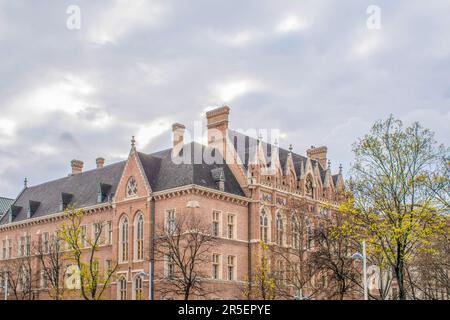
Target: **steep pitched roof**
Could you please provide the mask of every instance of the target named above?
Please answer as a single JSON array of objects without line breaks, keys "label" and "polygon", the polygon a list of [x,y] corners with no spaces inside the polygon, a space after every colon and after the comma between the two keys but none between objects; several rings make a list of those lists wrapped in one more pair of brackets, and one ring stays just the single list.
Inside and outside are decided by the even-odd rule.
[{"label": "steep pitched roof", "polygon": [[[236,131],[232,130],[228,130],[228,137],[238,154],[243,163],[243,166],[247,169],[250,162],[254,157],[256,150],[257,143],[257,139],[248,136]],[[292,158],[297,177],[299,177],[302,163],[306,162],[307,158],[301,155],[292,152]],[[261,142],[267,164],[270,165],[271,160],[271,156],[273,145],[263,141]],[[278,146],[280,163],[284,172],[286,168],[285,168],[289,151]],[[317,162],[319,166],[319,170],[322,178],[322,183],[325,176],[325,171],[320,164],[315,160],[311,160],[313,166]]]},{"label": "steep pitched roof", "polygon": [[[40,217],[54,213],[60,212],[60,205],[63,193],[71,196],[69,204],[73,204],[77,207],[85,207],[97,204],[98,191],[101,183],[111,185],[109,193],[114,193],[116,189],[126,161],[122,161],[117,163],[71,176],[48,182],[35,186],[31,186],[23,190],[18,199],[14,201],[13,205],[16,209],[15,216],[13,220],[15,222],[27,219],[27,212],[31,202],[38,203],[32,217]],[[9,223],[9,217],[7,213],[0,221],[0,225]]]},{"label": "steep pitched roof", "polygon": [[13,204],[14,200],[12,199],[1,197],[0,198],[0,218],[9,210],[11,205]]},{"label": "steep pitched roof", "polygon": [[[33,209],[33,217],[40,217],[54,213],[60,212],[60,206],[62,198],[77,207],[85,207],[97,204],[98,192],[101,184],[108,185],[108,196],[115,193],[126,162],[122,161],[111,165],[34,186],[24,189],[17,199],[8,205],[8,210],[12,204],[14,208],[14,215],[13,222],[26,220],[29,206]],[[194,163],[194,152],[191,153],[191,163],[174,164],[171,157],[172,149],[168,149],[150,154],[138,153],[145,173],[154,193],[155,192],[193,184],[213,189],[219,190],[219,186],[213,174],[214,170],[220,168],[223,173],[225,192],[241,196],[245,195],[227,164],[207,164],[201,156],[202,162],[198,164]],[[201,150],[201,152],[212,152],[212,149],[194,142],[183,146],[186,151],[189,147],[193,150]],[[0,225],[9,223],[9,215],[5,214],[0,220]]]},{"label": "steep pitched roof", "polygon": [[[211,153],[212,149],[195,142],[184,145],[183,152],[192,151],[186,160],[190,160],[190,163],[175,164],[172,160],[172,148],[148,155],[143,153],[138,154],[145,172],[153,191],[155,192],[192,184],[218,190],[219,189],[213,173],[214,169],[221,168],[223,169],[225,185],[225,192],[241,196],[245,195],[229,167],[222,158],[219,159],[222,164],[215,163],[211,164],[206,163],[204,157],[199,157],[202,163],[195,163],[195,157],[194,152]],[[216,156],[220,157],[219,152]]]}]

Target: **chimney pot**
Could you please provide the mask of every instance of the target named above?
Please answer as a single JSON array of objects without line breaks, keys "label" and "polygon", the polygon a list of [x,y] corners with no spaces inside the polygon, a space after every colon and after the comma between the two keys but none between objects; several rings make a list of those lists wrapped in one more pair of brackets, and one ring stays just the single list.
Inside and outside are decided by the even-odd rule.
[{"label": "chimney pot", "polygon": [[102,168],[104,167],[105,159],[101,157],[100,157],[96,159],[96,164],[97,168]]},{"label": "chimney pot", "polygon": [[313,160],[317,160],[319,162],[323,169],[326,169],[327,167],[327,147],[325,146],[317,147],[317,148],[312,146],[311,148],[307,150],[307,156]]},{"label": "chimney pot", "polygon": [[74,160],[71,161],[72,175],[74,175],[82,173],[84,163],[82,162],[84,161],[74,159]]},{"label": "chimney pot", "polygon": [[173,143],[172,148],[173,146],[173,156],[178,156],[184,144],[184,138],[185,126],[181,124],[177,123],[172,124]]},{"label": "chimney pot", "polygon": [[223,106],[206,112],[207,123],[208,135],[208,146],[214,148],[218,149],[221,154],[225,157],[226,153],[226,144],[228,131],[229,119],[230,108],[227,106]]}]

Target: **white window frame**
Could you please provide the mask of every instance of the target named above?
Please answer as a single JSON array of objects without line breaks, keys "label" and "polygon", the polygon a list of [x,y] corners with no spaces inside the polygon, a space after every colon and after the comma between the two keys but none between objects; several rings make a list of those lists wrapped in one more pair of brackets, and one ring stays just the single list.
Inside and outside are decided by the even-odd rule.
[{"label": "white window frame", "polygon": [[[134,238],[134,260],[136,261],[140,261],[144,260],[144,226],[145,224],[144,217],[141,211],[136,215],[135,219]],[[140,227],[140,220],[141,219],[142,224]]]}]

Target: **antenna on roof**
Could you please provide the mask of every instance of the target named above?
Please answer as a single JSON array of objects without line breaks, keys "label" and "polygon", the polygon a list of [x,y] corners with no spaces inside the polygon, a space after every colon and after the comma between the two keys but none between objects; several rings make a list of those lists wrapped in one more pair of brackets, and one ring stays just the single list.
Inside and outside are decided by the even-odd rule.
[{"label": "antenna on roof", "polygon": [[332,161],[328,160],[328,168],[326,168],[331,170],[331,162]]},{"label": "antenna on roof", "polygon": [[28,186],[28,179],[26,178],[24,178],[24,188],[27,188]]},{"label": "antenna on roof", "polygon": [[339,174],[342,174],[342,170],[343,168],[342,164],[340,164],[339,169]]}]

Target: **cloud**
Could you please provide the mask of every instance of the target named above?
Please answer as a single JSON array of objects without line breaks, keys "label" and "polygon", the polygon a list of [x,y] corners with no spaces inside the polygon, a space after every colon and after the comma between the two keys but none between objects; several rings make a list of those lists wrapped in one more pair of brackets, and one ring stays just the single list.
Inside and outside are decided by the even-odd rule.
[{"label": "cloud", "polygon": [[294,151],[304,155],[310,145],[327,145],[334,171],[342,161],[345,169],[352,160],[351,145],[358,137],[369,131],[372,123],[392,113],[407,122],[418,120],[435,132],[437,141],[449,144],[450,22],[445,12],[450,12],[450,1],[436,0],[429,6],[418,0],[399,2],[380,0],[382,26],[380,30],[368,30],[366,26],[368,1],[351,0],[338,4],[332,0],[316,1],[256,1],[190,2],[166,0],[133,1],[79,0],[71,2],[81,8],[81,30],[66,29],[67,2],[44,0],[38,2],[0,1],[0,163],[0,196],[16,196],[21,189],[25,175],[32,185],[64,176],[68,173],[70,160],[75,158],[83,160],[87,169],[95,167],[95,158],[103,155],[108,163],[125,159],[130,149],[131,136],[136,135],[139,150],[150,153],[169,147],[171,143],[170,125],[177,121],[192,129],[194,121],[203,120],[205,107],[227,104],[231,107],[230,127],[248,129],[279,129],[283,136],[280,142],[285,148],[293,143]]},{"label": "cloud", "polygon": [[238,78],[234,81],[228,81],[225,83],[217,85],[214,89],[215,95],[220,101],[227,103],[231,102],[235,99],[239,97],[262,89],[262,84],[257,81],[249,79],[242,79]]},{"label": "cloud", "polygon": [[89,24],[89,37],[90,41],[103,45],[109,43],[116,44],[129,33],[141,28],[146,28],[154,26],[161,22],[165,13],[165,8],[163,2],[140,0],[135,0],[131,2],[126,0],[114,0],[112,6],[102,11],[94,23]]},{"label": "cloud", "polygon": [[303,19],[297,16],[293,15],[289,15],[281,20],[277,25],[275,29],[276,32],[281,33],[286,33],[293,32],[306,29],[308,27],[308,23]]}]

